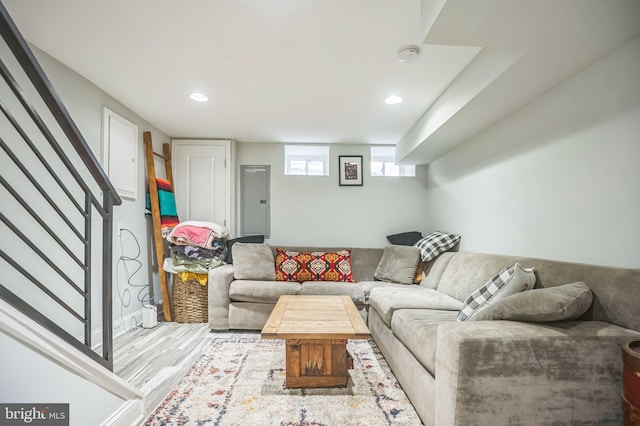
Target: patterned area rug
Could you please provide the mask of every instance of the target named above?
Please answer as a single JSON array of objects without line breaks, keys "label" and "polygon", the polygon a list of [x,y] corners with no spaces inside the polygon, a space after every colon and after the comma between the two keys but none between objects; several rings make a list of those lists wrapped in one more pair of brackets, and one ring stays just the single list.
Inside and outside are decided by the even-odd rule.
[{"label": "patterned area rug", "polygon": [[350,377],[347,388],[319,389],[285,389],[285,351],[284,340],[264,340],[257,336],[215,338],[205,347],[203,355],[191,368],[177,386],[146,421],[145,425],[312,425],[316,426],[325,425],[421,425],[420,419],[393,375],[374,342],[357,340],[349,341],[347,346],[354,359],[354,368],[349,371]]}]

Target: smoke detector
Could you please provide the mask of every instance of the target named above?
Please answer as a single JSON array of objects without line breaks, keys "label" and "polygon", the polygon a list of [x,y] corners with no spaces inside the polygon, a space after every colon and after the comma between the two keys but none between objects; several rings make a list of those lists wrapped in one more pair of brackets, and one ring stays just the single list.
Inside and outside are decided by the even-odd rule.
[{"label": "smoke detector", "polygon": [[413,45],[409,45],[400,48],[397,53],[398,59],[400,62],[407,63],[413,62],[418,56],[420,52],[420,47]]}]

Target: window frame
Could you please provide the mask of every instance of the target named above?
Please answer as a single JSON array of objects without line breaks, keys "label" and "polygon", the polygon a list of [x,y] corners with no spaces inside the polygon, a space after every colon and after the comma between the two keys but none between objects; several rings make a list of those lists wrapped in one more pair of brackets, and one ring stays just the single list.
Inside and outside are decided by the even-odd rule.
[{"label": "window frame", "polygon": [[[329,176],[330,166],[330,147],[327,145],[304,145],[291,144],[285,145],[284,156],[284,172],[285,176]],[[323,167],[322,173],[309,173],[309,164],[315,162],[321,162]],[[304,162],[304,173],[292,173],[291,162]]]},{"label": "window frame", "polygon": [[[416,172],[415,165],[398,165],[395,161],[395,146],[370,146],[370,177],[416,177]],[[387,174],[387,170],[393,166],[398,168],[398,174]],[[389,149],[393,151],[385,154],[378,153],[374,153],[374,149],[379,151],[381,149]],[[374,170],[380,170],[380,174],[374,174]]]}]

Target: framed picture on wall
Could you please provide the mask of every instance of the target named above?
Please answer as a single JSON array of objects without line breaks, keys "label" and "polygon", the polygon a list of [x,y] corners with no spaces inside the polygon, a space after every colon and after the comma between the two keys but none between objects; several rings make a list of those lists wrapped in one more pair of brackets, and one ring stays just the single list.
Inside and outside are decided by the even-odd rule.
[{"label": "framed picture on wall", "polygon": [[362,156],[339,156],[339,186],[363,186],[363,175]]}]

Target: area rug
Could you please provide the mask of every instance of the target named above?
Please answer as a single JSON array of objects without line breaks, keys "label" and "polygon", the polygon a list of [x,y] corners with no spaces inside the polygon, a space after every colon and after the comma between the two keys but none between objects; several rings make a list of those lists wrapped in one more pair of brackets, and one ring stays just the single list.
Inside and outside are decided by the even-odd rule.
[{"label": "area rug", "polygon": [[283,340],[264,340],[257,336],[215,338],[206,346],[201,357],[194,364],[178,385],[166,398],[146,421],[146,425],[296,425],[304,426],[337,425],[421,425],[420,420],[373,341],[351,340],[347,346],[354,359],[354,368],[349,370],[350,378],[346,388],[311,389],[285,389],[285,349]]}]

